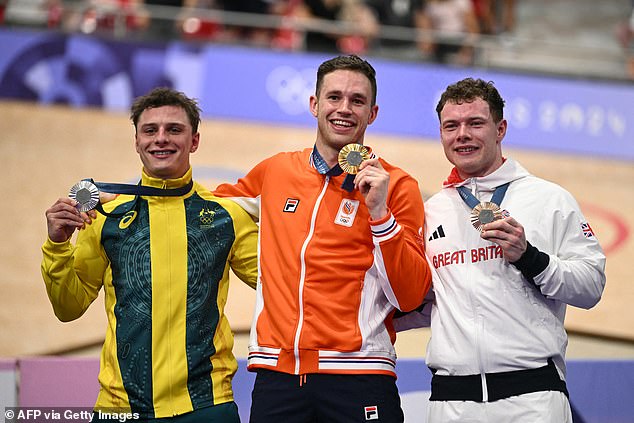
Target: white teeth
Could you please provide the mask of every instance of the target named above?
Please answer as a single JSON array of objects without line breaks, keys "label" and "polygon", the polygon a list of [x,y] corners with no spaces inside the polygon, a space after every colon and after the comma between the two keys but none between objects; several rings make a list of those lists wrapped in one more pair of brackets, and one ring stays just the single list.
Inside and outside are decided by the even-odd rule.
[{"label": "white teeth", "polygon": [[462,152],[469,152],[477,150],[475,149],[477,148],[469,147],[464,147],[462,148],[458,148],[457,151]]},{"label": "white teeth", "polygon": [[157,155],[162,156],[171,154],[171,152],[169,151],[157,151],[152,153],[153,155]]},{"label": "white teeth", "polygon": [[339,120],[332,120],[333,124],[340,126],[344,126],[349,127],[354,126],[351,123]]}]

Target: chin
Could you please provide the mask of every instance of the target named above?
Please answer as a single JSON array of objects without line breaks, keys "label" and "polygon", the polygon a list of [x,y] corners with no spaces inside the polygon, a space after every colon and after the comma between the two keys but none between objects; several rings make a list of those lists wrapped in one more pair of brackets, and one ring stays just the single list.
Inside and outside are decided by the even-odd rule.
[{"label": "chin", "polygon": [[168,171],[164,169],[156,169],[149,173],[152,177],[159,179],[173,179],[173,172]]}]

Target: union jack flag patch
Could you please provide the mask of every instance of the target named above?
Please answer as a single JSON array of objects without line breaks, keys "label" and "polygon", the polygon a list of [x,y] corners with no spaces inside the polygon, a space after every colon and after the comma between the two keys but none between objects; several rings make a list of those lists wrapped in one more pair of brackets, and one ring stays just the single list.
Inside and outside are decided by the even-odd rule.
[{"label": "union jack flag patch", "polygon": [[591,227],[588,222],[585,222],[581,223],[581,228],[583,233],[586,238],[591,238],[595,236],[595,235]]}]

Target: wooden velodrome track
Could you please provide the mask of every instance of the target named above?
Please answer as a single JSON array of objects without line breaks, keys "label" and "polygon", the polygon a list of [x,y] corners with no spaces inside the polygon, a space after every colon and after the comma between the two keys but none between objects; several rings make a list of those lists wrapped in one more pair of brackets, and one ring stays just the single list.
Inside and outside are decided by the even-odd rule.
[{"label": "wooden velodrome track", "polygon": [[[69,187],[82,178],[91,177],[98,181],[131,182],[138,180],[140,163],[133,146],[133,129],[126,114],[0,101],[0,158],[3,170],[1,219],[4,223],[0,275],[0,326],[2,330],[0,356],[14,356],[54,353],[93,344],[103,339],[105,320],[102,295],[81,319],[70,323],[59,323],[53,315],[40,274],[41,246],[46,237],[45,211],[58,197],[66,195]],[[569,308],[566,323],[568,330],[604,337],[634,340],[634,285],[631,277],[634,252],[634,197],[631,184],[634,179],[634,163],[558,155],[507,148],[504,153],[517,159],[533,173],[564,186],[576,197],[607,253],[607,285],[600,305],[589,311]],[[262,159],[278,151],[301,149],[314,143],[314,128],[280,127],[251,123],[205,120],[201,127],[201,147],[192,157],[195,178],[212,188],[228,179],[226,175],[241,175]],[[438,142],[434,140],[396,138],[374,133],[371,126],[365,140],[379,155],[405,169],[417,178],[425,196],[438,190],[450,168]],[[249,330],[254,293],[235,278],[232,284],[227,312],[235,331]],[[511,127],[506,137],[514,136]]]}]

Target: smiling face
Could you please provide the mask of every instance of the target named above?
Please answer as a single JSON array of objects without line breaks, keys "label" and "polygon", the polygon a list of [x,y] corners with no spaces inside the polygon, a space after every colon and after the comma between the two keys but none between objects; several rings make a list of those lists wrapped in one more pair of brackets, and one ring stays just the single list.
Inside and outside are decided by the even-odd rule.
[{"label": "smiling face", "polygon": [[473,177],[480,177],[488,175],[502,165],[503,159],[501,148],[501,143],[505,135],[507,126],[506,120],[502,119],[498,122],[494,120],[487,102],[480,98],[476,98],[470,102],[465,101],[458,103],[451,101],[446,102],[440,113],[440,135],[446,157],[456,167],[461,178],[466,179]]},{"label": "smiling face", "polygon": [[162,179],[173,179],[182,177],[190,167],[189,155],[197,150],[199,143],[199,133],[194,133],[190,122],[184,109],[177,106],[161,106],[144,110],[139,117],[136,128],[135,144],[145,171],[151,177]]},{"label": "smiling face", "polygon": [[341,148],[350,143],[363,143],[364,136],[367,126],[375,120],[378,112],[378,105],[372,105],[373,92],[371,84],[368,78],[360,72],[349,70],[336,70],[325,75],[320,89],[316,96],[310,96],[310,111],[317,118],[318,126],[316,145],[319,152],[329,165],[334,165],[337,161],[337,156]]}]

